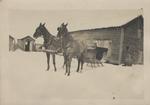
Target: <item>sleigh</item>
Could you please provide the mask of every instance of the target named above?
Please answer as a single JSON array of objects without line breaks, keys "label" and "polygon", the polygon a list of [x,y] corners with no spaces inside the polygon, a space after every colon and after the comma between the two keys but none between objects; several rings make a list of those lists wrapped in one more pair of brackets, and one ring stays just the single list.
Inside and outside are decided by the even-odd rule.
[{"label": "sleigh", "polygon": [[104,57],[105,56],[106,56],[108,49],[107,48],[99,47],[93,46],[95,47],[91,46],[89,46],[88,45],[87,50],[85,54],[84,62],[88,63],[86,64],[91,64],[92,67],[95,66],[96,63],[99,67],[99,65],[100,63],[103,67],[102,60]]}]

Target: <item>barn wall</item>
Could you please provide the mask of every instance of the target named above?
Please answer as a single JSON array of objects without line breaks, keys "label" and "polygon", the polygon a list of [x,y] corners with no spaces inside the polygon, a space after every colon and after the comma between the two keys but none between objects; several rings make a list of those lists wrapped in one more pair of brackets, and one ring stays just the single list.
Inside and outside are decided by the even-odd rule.
[{"label": "barn wall", "polygon": [[[124,35],[123,50],[122,59],[122,63],[124,63],[126,55],[127,54],[126,47],[129,46],[130,50],[129,48],[130,55],[131,53],[132,60],[134,64],[141,63],[143,63],[143,18],[141,17],[138,18],[130,22],[124,26],[123,25],[124,31]],[[140,59],[142,60],[139,60]]]},{"label": "barn wall", "polygon": [[85,41],[86,40],[112,40],[112,44],[111,49],[112,50],[111,57],[107,60],[111,63],[115,64],[119,64],[119,58],[120,44],[121,28],[117,27],[110,27],[112,28],[97,29],[89,30],[81,31],[73,32],[69,33],[75,38],[73,39]]}]

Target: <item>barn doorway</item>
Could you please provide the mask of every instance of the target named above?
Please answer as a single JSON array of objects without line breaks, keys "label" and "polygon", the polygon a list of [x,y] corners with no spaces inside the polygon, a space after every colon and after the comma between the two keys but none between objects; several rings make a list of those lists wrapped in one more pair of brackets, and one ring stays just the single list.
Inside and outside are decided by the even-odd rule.
[{"label": "barn doorway", "polygon": [[28,42],[25,42],[25,51],[30,51],[30,41],[26,41]]},{"label": "barn doorway", "polygon": [[105,58],[104,59],[109,61],[110,57],[111,59],[112,51],[112,40],[96,40],[96,43],[97,47],[106,48],[108,49],[108,51],[105,55]]}]

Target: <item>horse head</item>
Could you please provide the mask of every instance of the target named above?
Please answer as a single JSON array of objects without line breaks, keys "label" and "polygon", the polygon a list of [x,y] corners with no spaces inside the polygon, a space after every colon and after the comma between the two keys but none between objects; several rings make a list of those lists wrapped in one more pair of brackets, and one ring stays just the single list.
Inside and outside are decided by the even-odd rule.
[{"label": "horse head", "polygon": [[40,23],[40,24],[36,29],[36,30],[33,35],[34,38],[37,38],[42,36],[43,34],[44,36],[44,30],[46,29],[45,26],[45,22],[44,24]]},{"label": "horse head", "polygon": [[62,37],[66,37],[68,35],[68,31],[67,27],[68,23],[64,24],[63,22],[60,27],[57,28],[58,34],[57,32],[57,37],[60,37],[58,38]]}]

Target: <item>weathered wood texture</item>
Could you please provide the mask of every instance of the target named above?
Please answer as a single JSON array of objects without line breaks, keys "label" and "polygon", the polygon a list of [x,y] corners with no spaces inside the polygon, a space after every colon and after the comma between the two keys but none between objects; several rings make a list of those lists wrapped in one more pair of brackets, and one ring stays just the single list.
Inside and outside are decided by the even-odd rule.
[{"label": "weathered wood texture", "polygon": [[76,41],[77,40],[83,41],[90,40],[110,40],[112,41],[111,48],[111,55],[108,60],[109,63],[118,64],[124,63],[124,61],[126,54],[126,49],[125,51],[126,46],[130,46],[131,47],[130,50],[132,56],[133,62],[133,63],[137,64],[138,63],[143,63],[143,27],[143,17],[141,16],[139,16],[135,18],[127,23],[120,26],[114,27],[101,28],[85,30],[82,30],[71,32],[70,33]]},{"label": "weathered wood texture", "polygon": [[89,30],[85,30],[73,32],[69,33],[75,38],[73,39],[85,41],[88,40],[110,40],[112,41],[111,48],[111,55],[108,60],[108,62],[115,64],[118,64],[119,54],[120,45],[120,41],[118,40],[120,40],[121,28],[119,27],[109,27],[109,28],[93,29]]},{"label": "weathered wood texture", "polygon": [[122,63],[124,63],[125,59],[127,55],[126,56],[127,52],[126,48],[128,45],[129,49],[129,53],[131,54],[133,64],[143,64],[143,36],[144,38],[143,31],[143,17],[141,16],[139,17],[138,17],[131,21],[127,24],[123,26],[124,30],[124,35],[123,50],[122,59]]}]

